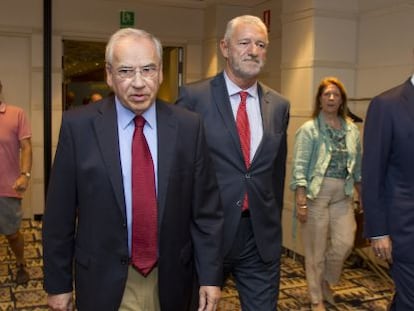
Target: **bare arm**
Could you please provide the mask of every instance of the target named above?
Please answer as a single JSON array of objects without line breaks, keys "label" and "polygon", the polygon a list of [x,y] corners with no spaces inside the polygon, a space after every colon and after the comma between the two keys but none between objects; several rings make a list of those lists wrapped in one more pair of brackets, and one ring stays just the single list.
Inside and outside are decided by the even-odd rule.
[{"label": "bare arm", "polygon": [[[27,138],[20,140],[21,155],[20,162],[20,171],[22,172],[29,173],[31,172],[32,164],[32,147],[31,140],[30,138]],[[31,178],[25,175],[19,175],[13,186],[13,188],[17,193],[22,194],[25,192],[28,186],[29,180]]]}]

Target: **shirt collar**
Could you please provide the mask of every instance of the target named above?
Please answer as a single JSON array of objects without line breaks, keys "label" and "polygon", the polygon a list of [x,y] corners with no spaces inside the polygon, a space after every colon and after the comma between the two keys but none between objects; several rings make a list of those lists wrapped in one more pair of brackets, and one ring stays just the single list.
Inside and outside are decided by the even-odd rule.
[{"label": "shirt collar", "polygon": [[249,96],[251,96],[257,98],[258,98],[258,93],[257,82],[256,82],[249,88],[244,90],[242,89],[238,86],[230,79],[225,71],[223,72],[226,85],[229,95],[230,96],[236,95],[242,91],[244,91],[248,92]]},{"label": "shirt collar", "polygon": [[414,87],[414,73],[411,78],[411,83]]},{"label": "shirt collar", "polygon": [[[123,106],[117,97],[115,97],[115,101],[118,120],[118,123],[122,126],[120,127],[124,129],[129,126],[131,122],[133,122],[134,119],[136,115],[130,110]],[[151,127],[149,128],[154,128],[156,125],[156,104],[155,102],[144,112],[143,112],[142,116],[146,121],[146,123]]]}]

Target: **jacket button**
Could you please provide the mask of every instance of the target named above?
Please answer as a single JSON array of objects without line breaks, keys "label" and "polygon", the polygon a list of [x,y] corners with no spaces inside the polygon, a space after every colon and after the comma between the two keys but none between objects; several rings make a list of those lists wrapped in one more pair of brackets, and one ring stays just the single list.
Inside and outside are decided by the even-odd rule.
[{"label": "jacket button", "polygon": [[127,258],[122,258],[121,261],[122,266],[123,265],[127,265],[129,261]]},{"label": "jacket button", "polygon": [[251,177],[250,173],[246,173],[245,176],[246,179],[250,179]]},{"label": "jacket button", "polygon": [[242,205],[242,200],[241,202],[240,200],[236,202],[236,205],[239,207],[243,206]]}]

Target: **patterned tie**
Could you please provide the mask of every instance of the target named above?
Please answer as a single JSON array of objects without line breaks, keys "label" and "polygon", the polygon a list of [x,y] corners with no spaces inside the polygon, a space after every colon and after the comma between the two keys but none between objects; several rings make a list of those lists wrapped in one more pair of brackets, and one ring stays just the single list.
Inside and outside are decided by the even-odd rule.
[{"label": "patterned tie", "polygon": [[136,116],[134,120],[135,124],[132,145],[132,240],[132,247],[131,251],[132,263],[143,276],[147,276],[155,265],[157,261],[157,206],[155,186],[154,168],[151,155],[143,130],[145,123],[145,119],[141,116]]},{"label": "patterned tie", "polygon": [[[240,94],[241,101],[237,112],[236,121],[237,128],[239,135],[241,146],[242,151],[246,168],[248,169],[250,166],[250,129],[249,122],[246,109],[246,100],[249,92],[242,91],[238,94]],[[243,211],[248,209],[248,204],[247,191],[244,197],[242,209]]]}]

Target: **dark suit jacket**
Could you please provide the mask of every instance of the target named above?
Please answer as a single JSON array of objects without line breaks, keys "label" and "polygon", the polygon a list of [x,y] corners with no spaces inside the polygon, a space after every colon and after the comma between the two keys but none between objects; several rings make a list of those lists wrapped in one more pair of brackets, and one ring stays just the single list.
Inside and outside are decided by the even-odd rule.
[{"label": "dark suit jacket", "polygon": [[[117,120],[114,97],[84,108],[64,113],[59,140],[49,186],[43,226],[44,266],[44,285],[47,292],[53,294],[72,291],[72,281],[75,280],[77,307],[81,310],[118,310],[127,277],[129,258],[127,240],[127,230],[123,186],[118,140]],[[187,310],[193,291],[199,289],[192,287],[196,268],[200,285],[220,285],[222,276],[221,246],[223,218],[214,171],[212,171],[202,124],[198,116],[185,110],[158,101],[156,105],[158,130],[158,172],[159,256],[158,260],[160,304],[162,310]],[[75,278],[71,273],[74,258]]]},{"label": "dark suit jacket", "polygon": [[414,257],[413,247],[414,243],[414,87],[409,80],[403,84],[381,94],[373,99],[368,110],[364,132],[364,149],[362,169],[362,196],[365,215],[365,233],[367,237],[390,235],[393,245],[393,259],[414,263]]},{"label": "dark suit jacket", "polygon": [[286,143],[286,133],[289,117],[289,102],[273,90],[259,83],[259,93],[263,125],[263,137],[261,142],[248,170],[245,167],[235,120],[232,111],[223,73],[221,73],[211,79],[197,83],[181,88],[177,104],[201,114],[205,125],[207,141],[212,155],[219,185],[221,198],[224,210],[225,219],[224,232],[224,256],[228,253],[235,237],[241,215],[241,208],[244,194],[247,190],[253,229],[257,246],[262,259],[267,262],[275,260],[280,256],[281,248],[281,212],[283,205],[283,197],[287,148]]}]

